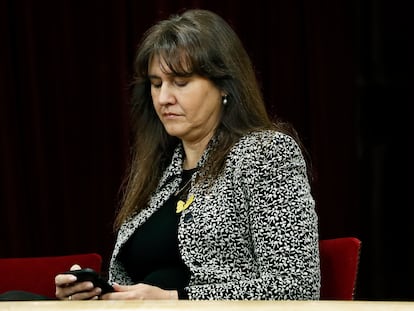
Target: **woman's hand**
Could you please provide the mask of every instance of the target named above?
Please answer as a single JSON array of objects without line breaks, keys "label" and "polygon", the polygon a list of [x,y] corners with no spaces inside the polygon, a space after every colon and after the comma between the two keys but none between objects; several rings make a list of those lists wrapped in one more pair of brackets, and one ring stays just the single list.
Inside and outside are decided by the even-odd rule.
[{"label": "woman's hand", "polygon": [[[76,282],[76,276],[69,274],[60,274],[55,277],[55,281],[56,291],[55,293],[57,298],[63,300],[77,300],[94,299],[98,299],[101,292],[101,288],[95,288],[92,282]],[[73,265],[70,270],[74,270],[81,269],[80,265]]]},{"label": "woman's hand", "polygon": [[158,287],[145,284],[141,283],[135,285],[127,286],[123,286],[116,284],[112,284],[115,290],[115,292],[105,294],[101,296],[101,299],[110,300],[134,300],[132,299],[146,300],[173,299],[178,300],[178,292],[175,290],[165,290]]}]

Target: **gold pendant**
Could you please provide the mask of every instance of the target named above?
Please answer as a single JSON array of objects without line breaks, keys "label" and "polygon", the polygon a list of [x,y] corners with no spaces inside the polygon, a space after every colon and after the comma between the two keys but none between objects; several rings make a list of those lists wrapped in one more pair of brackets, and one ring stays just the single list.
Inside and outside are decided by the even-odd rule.
[{"label": "gold pendant", "polygon": [[183,211],[189,207],[194,200],[194,196],[195,195],[191,194],[186,202],[180,200],[177,202],[176,213],[179,213]]}]

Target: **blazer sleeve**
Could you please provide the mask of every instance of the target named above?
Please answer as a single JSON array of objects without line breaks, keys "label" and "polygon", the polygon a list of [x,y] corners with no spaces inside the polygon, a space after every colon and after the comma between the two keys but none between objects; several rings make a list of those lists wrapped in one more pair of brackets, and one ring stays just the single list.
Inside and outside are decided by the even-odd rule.
[{"label": "blazer sleeve", "polygon": [[[306,164],[299,147],[291,137],[280,133],[259,139],[251,145],[255,147],[244,161],[245,170],[241,181],[248,203],[248,216],[254,255],[258,266],[258,278],[218,284],[209,284],[188,288],[190,299],[275,299],[286,300],[319,299],[320,278],[317,217],[306,171]],[[214,297],[208,295],[213,291]]]}]

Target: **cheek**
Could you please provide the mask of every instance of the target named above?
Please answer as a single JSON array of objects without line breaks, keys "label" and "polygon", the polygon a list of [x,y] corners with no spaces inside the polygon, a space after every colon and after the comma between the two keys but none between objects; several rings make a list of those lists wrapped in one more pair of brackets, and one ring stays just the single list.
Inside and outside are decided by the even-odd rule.
[{"label": "cheek", "polygon": [[151,91],[151,96],[152,104],[155,110],[158,111],[159,107],[157,98],[155,92]]},{"label": "cheek", "polygon": [[156,98],[156,94],[154,90],[153,92],[152,88],[150,93],[153,104],[155,107]]},{"label": "cheek", "polygon": [[160,116],[160,112],[161,114],[160,108],[161,106],[157,103],[156,99],[152,98],[152,105],[155,111],[158,116],[159,118]]},{"label": "cheek", "polygon": [[159,118],[161,115],[160,106],[154,103],[153,106],[156,113]]}]

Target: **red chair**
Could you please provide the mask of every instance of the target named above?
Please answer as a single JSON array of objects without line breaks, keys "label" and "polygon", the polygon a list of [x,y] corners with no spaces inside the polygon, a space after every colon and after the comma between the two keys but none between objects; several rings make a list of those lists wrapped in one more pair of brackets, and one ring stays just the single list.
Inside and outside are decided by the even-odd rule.
[{"label": "red chair", "polygon": [[353,300],[357,277],[361,244],[360,240],[354,237],[344,237],[331,239],[320,240],[319,244],[320,252],[321,283],[320,300]]},{"label": "red chair", "polygon": [[87,253],[85,254],[77,254],[60,256],[40,257],[16,258],[0,258],[0,294],[7,291],[14,290],[21,290],[53,298],[55,298],[55,286],[54,279],[57,274],[70,269],[73,264],[78,264],[82,267],[88,267],[100,272],[102,264],[102,258],[100,254],[94,253]]}]

